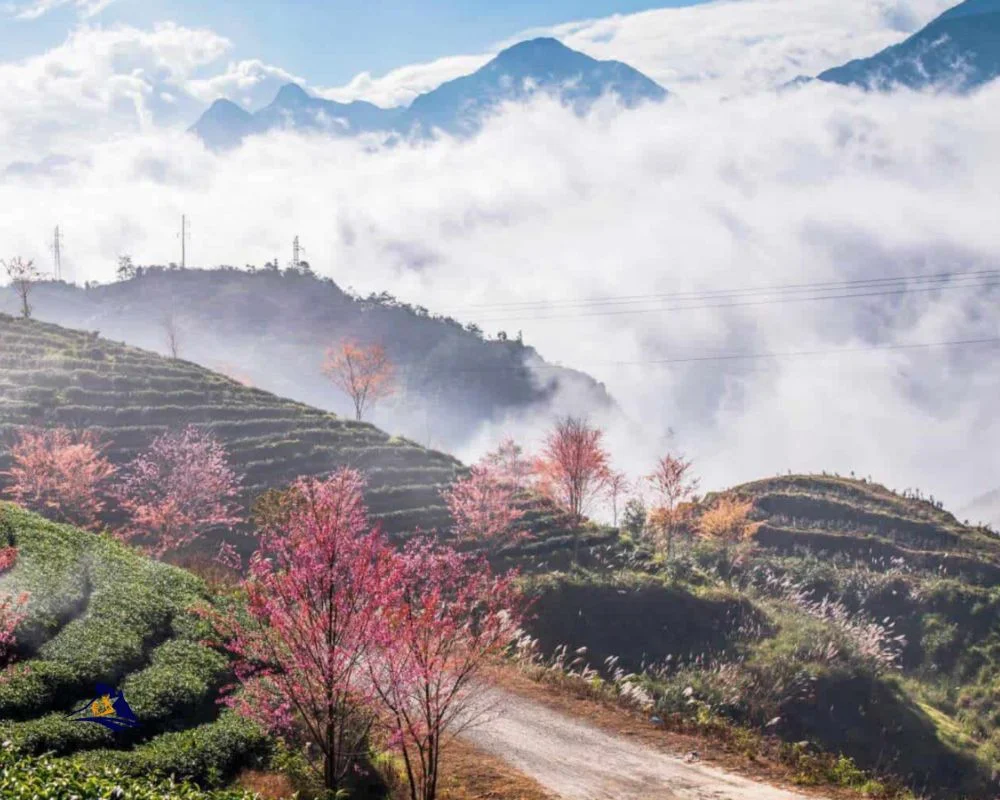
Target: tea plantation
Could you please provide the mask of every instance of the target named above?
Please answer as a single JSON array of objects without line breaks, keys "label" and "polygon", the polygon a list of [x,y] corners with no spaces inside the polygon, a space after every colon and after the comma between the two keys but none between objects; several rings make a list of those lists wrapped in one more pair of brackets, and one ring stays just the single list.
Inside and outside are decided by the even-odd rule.
[{"label": "tea plantation", "polygon": [[[0,795],[6,798],[96,796],[127,779],[139,778],[128,797],[156,800],[167,797],[196,800],[204,795],[191,788],[171,787],[162,780],[194,781],[205,787],[220,787],[242,766],[253,764],[268,754],[268,740],[256,727],[220,708],[215,701],[229,671],[226,659],[202,644],[206,624],[190,611],[193,604],[210,600],[208,590],[198,578],[180,569],[149,560],[109,538],[54,524],[9,504],[0,504],[0,540],[19,549],[16,565],[0,578],[0,594],[31,592],[26,618],[20,625],[15,663],[2,673],[0,684]],[[98,682],[121,687],[141,726],[114,732],[96,724],[70,721],[65,714],[93,697]]]}]

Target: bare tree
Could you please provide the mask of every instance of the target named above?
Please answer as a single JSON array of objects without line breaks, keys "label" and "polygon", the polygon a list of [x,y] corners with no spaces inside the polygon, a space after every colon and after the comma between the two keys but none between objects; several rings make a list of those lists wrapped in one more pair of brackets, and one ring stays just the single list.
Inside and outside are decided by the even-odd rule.
[{"label": "bare tree", "polygon": [[41,278],[41,274],[35,266],[33,260],[26,261],[20,257],[15,257],[8,261],[0,261],[21,301],[22,309],[21,314],[24,319],[29,319],[31,315],[31,307],[29,301],[29,297],[35,282]]},{"label": "bare tree", "polygon": [[165,315],[161,322],[165,335],[168,349],[171,358],[175,359],[179,358],[180,350],[180,333],[174,313],[170,312]]}]

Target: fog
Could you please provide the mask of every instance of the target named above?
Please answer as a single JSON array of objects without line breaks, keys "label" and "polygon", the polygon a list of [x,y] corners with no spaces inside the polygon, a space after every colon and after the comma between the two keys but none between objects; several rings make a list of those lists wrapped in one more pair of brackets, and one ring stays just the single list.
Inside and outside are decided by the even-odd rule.
[{"label": "fog", "polygon": [[[292,237],[300,236],[313,269],[361,293],[388,290],[401,299],[481,325],[488,334],[518,332],[548,360],[585,371],[605,383],[624,413],[602,422],[619,465],[638,475],[668,447],[688,453],[710,489],[790,470],[857,473],[899,489],[918,487],[954,508],[1000,485],[1000,425],[996,413],[1000,374],[1000,347],[993,343],[889,349],[900,346],[1000,338],[997,279],[860,298],[772,302],[780,294],[735,294],[721,301],[648,298],[663,295],[998,269],[997,187],[1000,183],[1000,85],[963,97],[902,91],[882,96],[817,83],[785,91],[747,91],[720,99],[719,85],[691,82],[666,103],[625,113],[607,99],[584,119],[543,98],[529,106],[503,109],[475,139],[396,144],[282,134],[253,139],[236,152],[216,156],[178,130],[145,126],[91,135],[77,127],[34,151],[31,162],[56,152],[72,160],[0,173],[0,249],[48,264],[51,229],[59,223],[65,236],[64,274],[72,280],[112,281],[117,256],[128,252],[139,265],[180,261],[180,214],[192,220],[188,263],[201,266],[289,261]],[[535,446],[551,417],[542,412],[484,428],[457,455],[472,459],[508,432]],[[12,140],[10,161],[25,159],[28,119],[0,128]],[[690,362],[681,359],[806,352],[812,355]],[[585,304],[592,299],[640,295],[640,303]]]}]

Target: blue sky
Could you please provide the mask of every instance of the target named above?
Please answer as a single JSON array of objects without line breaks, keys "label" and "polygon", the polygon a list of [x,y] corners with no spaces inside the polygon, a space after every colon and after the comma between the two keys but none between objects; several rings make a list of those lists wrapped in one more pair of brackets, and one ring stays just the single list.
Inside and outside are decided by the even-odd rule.
[{"label": "blue sky", "polygon": [[[259,58],[322,85],[341,85],[363,69],[378,75],[398,66],[461,53],[482,53],[492,44],[531,28],[648,9],[695,4],[698,0],[551,0],[540,4],[537,0],[452,0],[429,3],[410,0],[375,0],[371,2],[331,2],[319,0],[117,0],[87,22],[104,25],[122,22],[142,27],[167,19],[189,27],[208,27],[234,42],[233,59]],[[77,23],[78,9],[71,0],[62,0],[63,4],[35,19],[14,19],[9,11],[0,22],[0,44],[7,60],[20,58],[44,51],[60,43]],[[19,8],[40,0],[11,0]]]}]

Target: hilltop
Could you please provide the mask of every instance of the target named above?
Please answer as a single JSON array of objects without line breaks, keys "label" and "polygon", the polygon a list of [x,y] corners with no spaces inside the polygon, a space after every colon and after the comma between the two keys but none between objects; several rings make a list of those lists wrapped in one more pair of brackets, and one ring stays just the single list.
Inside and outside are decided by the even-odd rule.
[{"label": "hilltop", "polygon": [[[350,413],[350,402],[337,392],[321,372],[325,348],[345,337],[383,343],[403,383],[396,397],[376,408],[374,422],[419,441],[453,451],[463,446],[482,424],[541,410],[559,413],[569,408],[559,404],[571,400],[576,412],[594,413],[615,408],[604,386],[583,373],[548,364],[533,347],[518,341],[517,330],[490,340],[474,326],[464,327],[452,318],[432,316],[425,308],[408,306],[386,294],[359,299],[343,291],[334,281],[295,271],[216,269],[211,270],[146,268],[134,279],[85,288],[59,283],[38,283],[32,296],[35,317],[67,327],[101,331],[104,336],[161,353],[169,352],[162,319],[171,314],[180,339],[180,356],[248,381],[260,388],[333,412]],[[14,312],[16,302],[12,292],[0,289],[0,311]]]},{"label": "hilltop", "polygon": [[597,60],[565,46],[554,38],[544,37],[517,43],[502,52],[476,72],[450,81],[416,97],[408,108],[382,108],[363,101],[343,103],[310,95],[295,83],[282,87],[271,104],[253,113],[224,98],[215,101],[190,130],[208,146],[219,150],[234,147],[251,135],[282,129],[324,132],[331,135],[355,135],[371,131],[404,135],[431,134],[437,129],[456,134],[476,132],[484,116],[505,102],[522,102],[537,93],[550,93],[581,114],[606,93],[614,96],[626,107],[633,107],[644,101],[662,101],[668,93],[644,74],[621,62]]}]

